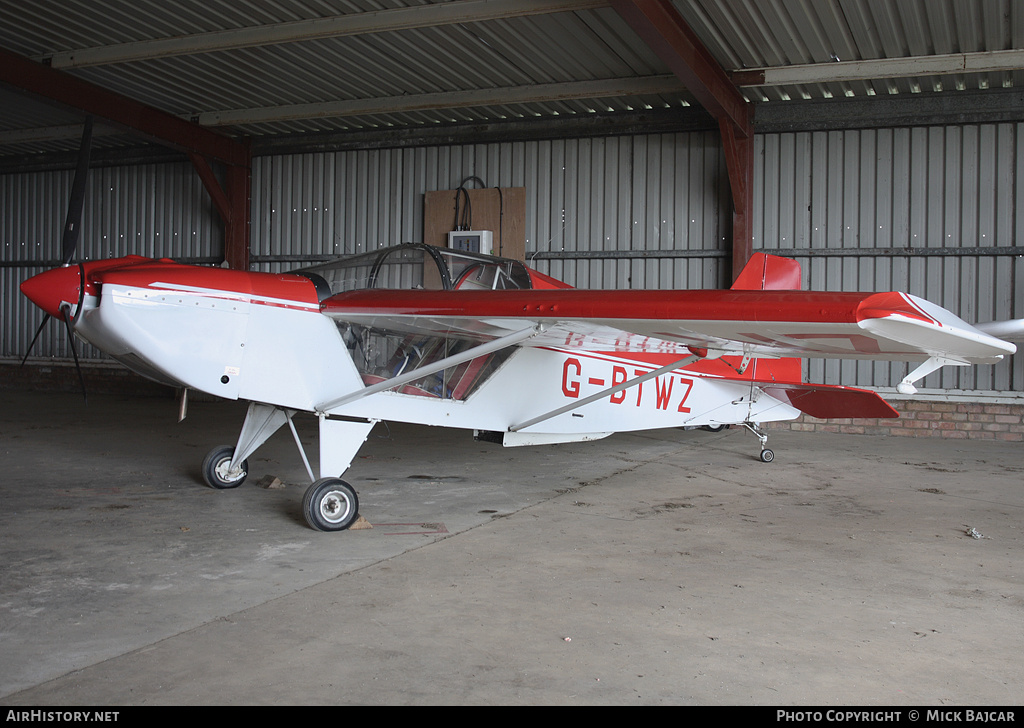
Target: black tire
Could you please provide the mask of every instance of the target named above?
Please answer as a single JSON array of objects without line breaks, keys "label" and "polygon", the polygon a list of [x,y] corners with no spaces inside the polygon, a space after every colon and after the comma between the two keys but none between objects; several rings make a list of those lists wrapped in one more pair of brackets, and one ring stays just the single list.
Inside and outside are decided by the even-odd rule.
[{"label": "black tire", "polygon": [[760,461],[767,463],[774,461],[774,452],[771,450],[766,448],[761,451],[760,456]]},{"label": "black tire", "polygon": [[202,475],[205,483],[214,489],[231,489],[240,486],[246,479],[248,472],[248,460],[243,461],[240,466],[240,475],[231,475],[228,471],[234,452],[235,448],[231,446],[219,446],[210,452],[203,461],[202,468]]},{"label": "black tire", "polygon": [[357,520],[359,507],[357,493],[349,484],[338,478],[324,478],[315,482],[306,490],[303,500],[303,512],[307,522],[313,529],[326,532],[341,531],[350,527]]}]

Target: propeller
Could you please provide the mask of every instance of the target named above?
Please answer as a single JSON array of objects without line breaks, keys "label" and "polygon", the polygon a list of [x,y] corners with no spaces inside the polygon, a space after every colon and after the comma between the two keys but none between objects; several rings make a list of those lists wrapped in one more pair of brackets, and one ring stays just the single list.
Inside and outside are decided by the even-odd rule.
[{"label": "propeller", "polygon": [[88,171],[91,153],[91,144],[93,124],[92,116],[86,118],[74,177],[62,239],[62,257],[63,265],[68,266],[75,254],[80,233],[80,229]]},{"label": "propeller", "polygon": [[45,272],[24,282],[21,287],[26,296],[44,310],[45,315],[30,344],[21,363],[23,367],[50,317],[59,317],[64,323],[84,398],[87,403],[87,393],[74,339],[74,328],[82,312],[85,290],[85,269],[82,263],[77,264],[77,305],[72,313],[70,304],[62,294],[68,293],[73,284],[67,272],[76,253],[79,238],[91,152],[93,119],[90,115],[85,121],[61,242],[61,259],[63,268]]}]

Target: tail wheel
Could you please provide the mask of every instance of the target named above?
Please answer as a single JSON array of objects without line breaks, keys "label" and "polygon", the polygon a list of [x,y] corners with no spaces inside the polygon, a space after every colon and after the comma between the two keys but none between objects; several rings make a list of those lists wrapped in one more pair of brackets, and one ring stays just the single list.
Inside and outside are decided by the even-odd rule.
[{"label": "tail wheel", "polygon": [[358,516],[358,498],[354,489],[346,482],[338,478],[324,478],[315,482],[306,490],[303,501],[303,511],[307,522],[313,529],[321,531],[340,531],[349,528]]},{"label": "tail wheel", "polygon": [[202,467],[202,475],[206,484],[213,488],[220,489],[227,489],[239,487],[245,480],[248,472],[248,461],[243,461],[235,470],[231,470],[231,462],[234,456],[235,448],[231,446],[220,446],[209,453],[204,460]]}]

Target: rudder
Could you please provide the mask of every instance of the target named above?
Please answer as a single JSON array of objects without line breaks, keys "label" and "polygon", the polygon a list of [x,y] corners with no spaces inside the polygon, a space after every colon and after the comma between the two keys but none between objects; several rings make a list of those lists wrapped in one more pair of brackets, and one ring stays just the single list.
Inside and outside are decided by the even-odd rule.
[{"label": "rudder", "polygon": [[732,286],[730,290],[801,290],[801,270],[800,265],[796,260],[760,253],[754,253]]}]

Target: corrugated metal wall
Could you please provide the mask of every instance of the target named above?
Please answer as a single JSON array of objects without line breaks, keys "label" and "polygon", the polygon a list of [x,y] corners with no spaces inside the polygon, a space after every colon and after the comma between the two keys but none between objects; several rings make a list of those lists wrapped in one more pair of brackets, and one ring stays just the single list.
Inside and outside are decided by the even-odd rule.
[{"label": "corrugated metal wall", "polygon": [[[423,240],[423,192],[455,188],[469,176],[477,176],[489,187],[526,187],[526,248],[535,268],[580,287],[658,288],[719,287],[725,283],[721,252],[727,248],[729,218],[727,181],[717,133],[696,133],[366,151],[257,158],[254,171],[253,255],[269,263],[279,256],[311,256],[355,253],[381,245]],[[693,257],[671,256],[691,252]]]},{"label": "corrugated metal wall", "polygon": [[[110,258],[131,254],[203,261],[223,260],[223,231],[209,198],[190,163],[145,165],[91,169],[78,248],[78,259]],[[3,356],[22,356],[44,315],[21,295],[18,288],[23,280],[54,265],[60,260],[61,238],[74,171],[0,175],[0,319]],[[35,356],[72,357],[63,328],[51,320],[31,353]],[[86,359],[103,358],[98,351],[79,341],[79,354]]]},{"label": "corrugated metal wall", "polygon": [[[1004,123],[954,126],[772,134],[759,135],[755,188],[755,246],[800,260],[804,270],[804,287],[825,290],[899,290],[918,295],[944,306],[971,323],[1024,316],[1024,247],[1015,247],[1024,236],[1024,185],[1024,156],[1020,144],[1024,124]],[[958,369],[948,367],[926,378],[921,385],[927,388],[1016,391],[1024,390],[1024,355],[995,366]],[[818,381],[876,386],[894,386],[906,373],[906,365],[828,361],[810,363],[809,376]]]},{"label": "corrugated metal wall", "polygon": [[[424,191],[453,188],[473,174],[490,186],[527,188],[527,250],[535,268],[584,288],[712,288],[727,285],[729,220],[728,185],[717,132],[674,134],[258,157],[254,162],[252,250],[261,270],[283,270],[316,256],[355,253],[372,247],[422,239]],[[1019,232],[1024,161],[1018,142],[1021,124],[981,124],[944,127],[766,134],[756,138],[755,247],[795,257],[803,264],[805,287],[836,290],[906,290],[947,307],[970,322],[1024,315],[1024,264],[1014,248]],[[222,248],[221,228],[202,186],[189,164],[103,169],[87,200],[81,253],[90,258],[136,253],[188,259],[218,259]],[[3,356],[21,355],[41,317],[17,292],[17,283],[41,268],[11,262],[56,258],[71,172],[0,176]],[[1024,356],[1017,361],[961,371],[948,369],[925,379],[925,388],[1024,391]],[[907,366],[870,363],[810,362],[809,374],[813,380],[867,386],[891,386],[904,376]],[[69,356],[57,325],[51,325],[34,354]]]}]

